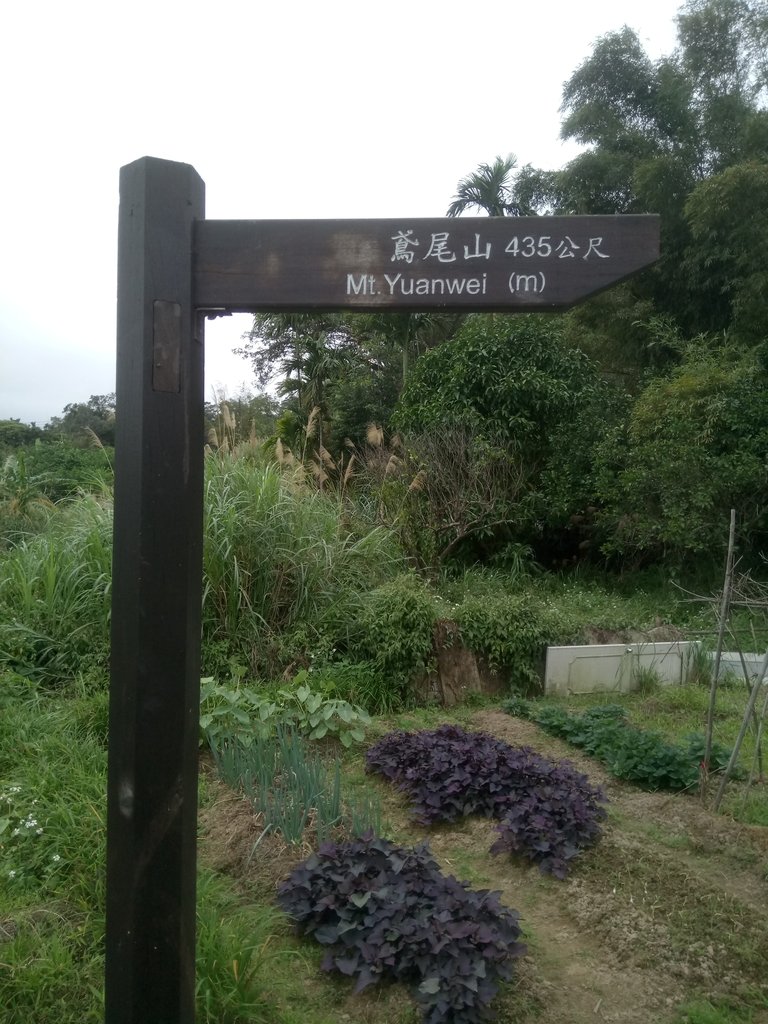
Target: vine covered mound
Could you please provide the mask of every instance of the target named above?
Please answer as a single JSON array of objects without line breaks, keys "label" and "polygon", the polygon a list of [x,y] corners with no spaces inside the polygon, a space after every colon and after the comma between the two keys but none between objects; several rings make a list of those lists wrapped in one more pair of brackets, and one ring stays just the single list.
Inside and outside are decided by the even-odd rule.
[{"label": "vine covered mound", "polygon": [[383,775],[409,796],[416,819],[423,824],[450,822],[473,813],[498,820],[499,839],[491,847],[492,854],[507,851],[529,857],[545,873],[564,878],[574,857],[600,837],[599,822],[605,818],[605,795],[567,761],[553,762],[529,748],[515,748],[485,733],[466,732],[457,726],[445,725],[433,731],[390,733],[368,750],[366,757],[368,769]]},{"label": "vine covered mound", "polygon": [[443,875],[425,843],[415,848],[402,848],[370,833],[364,837],[339,844],[325,843],[291,873],[278,889],[278,903],[297,925],[300,933],[309,935],[328,948],[322,966],[357,978],[356,993],[385,977],[407,984],[423,1010],[424,1024],[474,1024],[487,1019],[487,1011],[501,981],[511,978],[513,960],[525,954],[517,912],[503,907],[496,892],[474,891],[451,876]]}]

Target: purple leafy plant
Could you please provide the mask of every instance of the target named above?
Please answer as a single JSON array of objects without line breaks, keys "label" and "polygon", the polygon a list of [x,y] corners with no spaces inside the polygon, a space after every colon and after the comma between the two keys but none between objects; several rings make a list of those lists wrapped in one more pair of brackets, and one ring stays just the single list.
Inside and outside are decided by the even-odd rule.
[{"label": "purple leafy plant", "polygon": [[386,977],[407,984],[423,1010],[425,1024],[475,1024],[487,1018],[487,1009],[501,981],[511,978],[513,961],[526,951],[520,941],[519,914],[501,905],[498,892],[471,890],[466,883],[442,874],[425,843],[415,848],[402,848],[372,834],[341,844],[323,844],[278,887],[278,903],[295,922],[300,933],[310,935],[327,948],[322,968],[357,977],[355,993]]},{"label": "purple leafy plant", "polygon": [[423,824],[452,821],[472,813],[498,820],[499,839],[491,847],[492,854],[507,851],[525,856],[537,863],[542,871],[564,879],[572,859],[598,839],[605,814],[603,793],[567,761],[553,762],[529,748],[515,748],[487,734],[469,732],[448,724],[433,731],[391,733],[367,750],[367,769],[383,775],[409,796],[416,819]]}]

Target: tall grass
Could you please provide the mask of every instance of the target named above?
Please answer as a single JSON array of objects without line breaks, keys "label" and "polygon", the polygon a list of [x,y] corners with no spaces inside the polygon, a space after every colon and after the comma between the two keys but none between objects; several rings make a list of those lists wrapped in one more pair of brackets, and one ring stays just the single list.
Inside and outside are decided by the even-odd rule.
[{"label": "tall grass", "polygon": [[112,519],[110,503],[90,497],[83,497],[52,508],[45,532],[20,538],[0,559],[0,665],[30,678],[53,682],[94,665],[106,665],[110,617]]},{"label": "tall grass", "polygon": [[280,635],[300,628],[308,638],[342,634],[366,591],[401,571],[404,559],[391,532],[366,519],[347,502],[304,483],[304,479],[271,463],[260,467],[249,460],[218,456],[209,459],[206,473],[203,636],[210,650],[224,647],[260,672],[276,668],[260,661],[260,653],[274,646]]},{"label": "tall grass", "polygon": [[[105,868],[106,706],[103,692],[79,687],[43,695],[35,685],[0,674],[0,921],[0,1020],[5,1024],[97,1024],[103,1020]],[[275,1020],[271,968],[275,955],[295,957],[291,950],[274,953],[273,937],[285,930],[276,909],[246,905],[230,881],[201,869],[198,882],[197,1019],[208,1024],[238,1024],[242,1021],[266,1024]]]},{"label": "tall grass", "polygon": [[13,679],[0,675],[0,691],[4,695],[0,727],[0,917],[4,930],[0,974],[0,1017],[9,1024],[78,1024],[103,1020],[102,1008],[104,871],[106,760],[101,694],[83,694],[76,699],[40,695],[33,684],[16,685]]},{"label": "tall grass", "polygon": [[[394,576],[402,567],[402,556],[392,535],[330,492],[321,493],[293,472],[224,454],[207,459],[206,471],[203,594],[203,635],[208,671],[219,672],[230,658],[265,674],[282,668],[279,655],[266,659],[263,652],[274,652],[292,630],[302,630],[304,647],[321,637],[343,633],[362,597],[371,587]],[[110,619],[112,510],[109,501],[86,496],[50,508],[46,530],[18,538],[10,549],[0,554],[0,666],[49,685],[107,663]]]}]

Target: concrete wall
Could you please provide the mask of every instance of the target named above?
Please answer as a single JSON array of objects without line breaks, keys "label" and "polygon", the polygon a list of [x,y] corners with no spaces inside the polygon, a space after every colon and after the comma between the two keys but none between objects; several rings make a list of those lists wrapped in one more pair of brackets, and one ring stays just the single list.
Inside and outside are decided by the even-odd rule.
[{"label": "concrete wall", "polygon": [[685,680],[691,649],[698,645],[694,642],[675,641],[664,643],[644,643],[548,647],[545,671],[545,692],[549,694],[566,695],[573,693],[608,692],[627,693],[636,687],[638,668],[651,669],[657,673],[662,684],[679,684]]},{"label": "concrete wall", "polygon": [[[719,669],[718,679],[727,674],[735,675],[739,680],[743,680],[744,674],[739,652],[722,652]],[[751,681],[755,679],[759,673],[762,665],[764,655],[755,653],[745,653],[744,658]],[[712,659],[714,664],[714,653]]]}]

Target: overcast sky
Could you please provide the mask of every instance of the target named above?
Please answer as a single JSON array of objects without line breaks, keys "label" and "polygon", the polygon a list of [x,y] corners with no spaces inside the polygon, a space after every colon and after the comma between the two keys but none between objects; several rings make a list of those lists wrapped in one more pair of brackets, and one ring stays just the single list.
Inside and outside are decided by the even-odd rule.
[{"label": "overcast sky", "polygon": [[[146,155],[192,163],[205,182],[207,218],[442,217],[460,178],[499,154],[516,153],[519,162],[552,169],[562,166],[577,150],[559,142],[561,84],[590,53],[597,37],[626,24],[635,29],[653,59],[673,50],[679,0],[535,0],[475,0],[460,4],[450,0],[324,0],[252,0],[248,3],[159,0],[120,3],[46,0],[35,3],[6,3],[0,15],[3,154],[0,164],[0,415],[44,424],[68,403],[114,391],[116,241],[119,167]],[[218,385],[233,393],[250,380],[247,363],[231,354],[251,319],[241,314],[206,326],[207,393]]]}]

